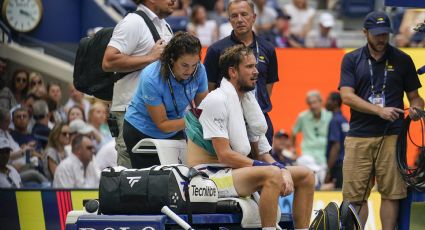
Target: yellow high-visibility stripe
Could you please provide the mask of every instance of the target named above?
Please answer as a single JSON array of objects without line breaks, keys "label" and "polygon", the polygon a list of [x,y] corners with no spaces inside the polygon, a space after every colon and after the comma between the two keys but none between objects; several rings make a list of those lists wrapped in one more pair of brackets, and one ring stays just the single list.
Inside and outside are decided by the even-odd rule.
[{"label": "yellow high-visibility stripe", "polygon": [[19,217],[20,229],[23,230],[44,230],[46,229],[43,209],[41,193],[40,191],[16,191],[16,197]]},{"label": "yellow high-visibility stripe", "polygon": [[82,210],[83,208],[83,200],[86,199],[98,199],[98,191],[96,190],[92,190],[94,191],[71,191],[71,197],[73,210]]}]

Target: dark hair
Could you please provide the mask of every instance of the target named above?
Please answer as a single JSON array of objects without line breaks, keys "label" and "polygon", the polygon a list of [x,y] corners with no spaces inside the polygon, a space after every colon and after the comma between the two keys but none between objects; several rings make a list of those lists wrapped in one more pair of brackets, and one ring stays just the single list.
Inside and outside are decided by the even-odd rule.
[{"label": "dark hair", "polygon": [[204,8],[205,11],[205,7],[201,5],[195,4],[197,5],[192,6],[192,11],[190,16],[190,20],[194,25],[198,25],[199,23],[199,22],[196,17],[197,14],[200,9]]},{"label": "dark hair", "polygon": [[342,100],[339,92],[331,92],[329,96],[329,98],[333,101],[337,103],[338,107],[341,107],[342,103]]},{"label": "dark hair", "polygon": [[70,122],[69,119],[69,117],[71,110],[75,109],[79,109],[81,112],[83,116],[83,121],[86,121],[85,113],[83,109],[79,106],[77,105],[75,105],[71,107],[68,111],[67,118],[68,122]]},{"label": "dark hair", "polygon": [[29,86],[29,72],[24,69],[18,69],[16,70],[15,70],[12,76],[10,83],[10,88],[13,93],[16,93],[17,88],[16,90],[15,80],[18,74],[21,73],[25,73],[27,82],[27,86],[20,92],[22,98],[25,97],[26,93],[28,92]]},{"label": "dark hair", "polygon": [[164,79],[168,78],[170,74],[170,66],[172,65],[171,60],[176,61],[180,57],[186,54],[198,54],[200,58],[202,46],[199,39],[187,32],[177,32],[174,36],[169,42],[166,46],[160,58],[161,66],[161,74]]},{"label": "dark hair", "polygon": [[73,139],[71,144],[72,152],[76,152],[74,151],[81,147],[82,142],[85,137],[88,138],[90,138],[86,135],[82,134],[77,134]]},{"label": "dark hair", "polygon": [[230,79],[230,77],[228,74],[228,69],[231,67],[238,69],[240,63],[242,63],[243,58],[249,55],[253,54],[253,53],[252,49],[241,44],[226,49],[219,59],[219,65],[222,73],[221,73],[226,79]]}]

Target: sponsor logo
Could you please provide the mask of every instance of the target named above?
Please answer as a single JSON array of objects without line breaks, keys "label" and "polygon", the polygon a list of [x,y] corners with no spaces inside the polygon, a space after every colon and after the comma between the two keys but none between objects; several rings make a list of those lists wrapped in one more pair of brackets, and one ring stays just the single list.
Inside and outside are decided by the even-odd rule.
[{"label": "sponsor logo", "polygon": [[142,176],[137,176],[133,177],[127,177],[127,178],[129,181],[130,187],[132,188],[134,184],[140,181],[141,177]]},{"label": "sponsor logo", "polygon": [[384,18],[380,17],[382,18],[377,18],[377,20],[376,24],[381,24],[386,23]]},{"label": "sponsor logo", "polygon": [[217,196],[217,189],[213,187],[208,186],[202,187],[198,187],[195,185],[191,185],[192,189],[192,196],[213,196],[211,197]]},{"label": "sponsor logo", "polygon": [[394,66],[390,65],[387,66],[387,71],[391,72],[395,71]]}]

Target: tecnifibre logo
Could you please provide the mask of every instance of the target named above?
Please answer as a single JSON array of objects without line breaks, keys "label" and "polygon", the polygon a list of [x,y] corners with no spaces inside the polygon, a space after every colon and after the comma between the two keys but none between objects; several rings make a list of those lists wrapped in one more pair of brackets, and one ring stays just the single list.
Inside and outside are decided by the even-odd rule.
[{"label": "tecnifibre logo", "polygon": [[132,188],[134,184],[138,182],[141,178],[141,176],[137,176],[133,177],[127,177],[127,178],[129,181],[130,187]]}]

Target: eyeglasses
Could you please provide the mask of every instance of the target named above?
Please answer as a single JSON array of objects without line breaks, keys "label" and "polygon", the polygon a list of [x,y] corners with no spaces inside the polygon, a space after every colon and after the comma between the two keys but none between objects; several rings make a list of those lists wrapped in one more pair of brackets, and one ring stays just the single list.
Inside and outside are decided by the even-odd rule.
[{"label": "eyeglasses", "polygon": [[25,78],[16,78],[15,81],[17,83],[26,83],[27,81],[27,79]]},{"label": "eyeglasses", "polygon": [[40,80],[38,81],[31,81],[31,85],[33,86],[38,85],[42,85],[42,81]]},{"label": "eyeglasses", "polygon": [[68,137],[72,134],[69,132],[61,132],[61,135]]},{"label": "eyeglasses", "polygon": [[24,114],[18,114],[14,116],[16,119],[27,119],[28,117],[28,115]]}]

